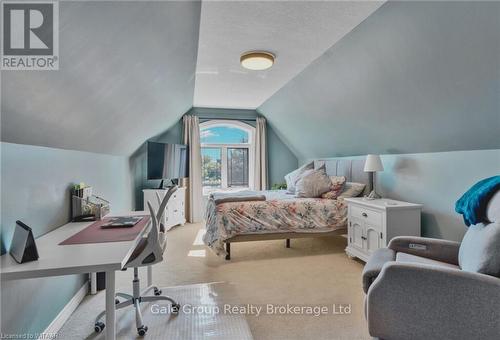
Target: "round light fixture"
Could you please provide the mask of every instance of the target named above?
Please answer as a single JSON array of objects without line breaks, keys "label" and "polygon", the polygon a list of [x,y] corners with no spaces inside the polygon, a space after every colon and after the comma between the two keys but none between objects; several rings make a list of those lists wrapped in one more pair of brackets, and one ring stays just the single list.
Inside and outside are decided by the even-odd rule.
[{"label": "round light fixture", "polygon": [[263,51],[253,51],[251,52],[247,52],[242,54],[240,58],[240,62],[243,67],[250,70],[264,70],[270,68],[274,63],[275,57],[272,53]]}]

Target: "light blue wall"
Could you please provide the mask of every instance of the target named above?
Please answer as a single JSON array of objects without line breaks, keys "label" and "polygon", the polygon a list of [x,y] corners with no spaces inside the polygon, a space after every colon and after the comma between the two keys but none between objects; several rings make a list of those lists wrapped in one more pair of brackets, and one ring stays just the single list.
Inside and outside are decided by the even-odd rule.
[{"label": "light blue wall", "polygon": [[[500,174],[500,149],[494,150],[464,151],[389,155],[381,155],[384,171],[377,174],[376,179],[377,191],[385,197],[423,204],[422,223],[422,235],[425,236],[460,241],[466,229],[461,216],[454,211],[454,205],[457,199],[476,182],[485,178]],[[365,158],[361,156],[349,158]]]},{"label": "light blue wall", "polygon": [[461,216],[454,211],[454,206],[457,199],[476,182],[485,178],[500,174],[500,149],[494,150],[462,151],[397,155],[386,155],[382,157],[386,171],[380,173],[377,180],[381,193],[389,197],[423,204],[422,229],[424,236],[455,240],[460,241],[466,229]]},{"label": "light blue wall", "polygon": [[[70,218],[70,200],[69,189],[73,183],[85,182],[93,187],[96,194],[110,200],[112,211],[131,210],[131,196],[132,190],[128,158],[124,157],[17,144],[1,143],[1,238],[2,252],[9,248],[16,219],[21,220],[32,228],[36,238],[68,222]],[[43,331],[84,283],[84,276],[72,276],[2,282],[1,287],[1,333],[33,333]]]},{"label": "light blue wall", "polygon": [[284,141],[294,151],[298,158],[347,156],[372,153],[393,154],[488,149],[500,148],[498,133],[500,125],[500,2],[450,1],[393,1],[386,3],[272,96],[258,109],[272,125],[277,127]]},{"label": "light blue wall", "polygon": [[[296,157],[292,152],[282,141],[275,131],[272,126],[268,125],[267,132],[268,156],[268,172],[269,186],[276,183],[280,183],[284,182],[284,176],[289,172],[297,168],[298,161]],[[147,188],[154,188],[158,187],[160,181],[156,180],[147,180],[147,163],[146,142],[130,157],[130,163],[134,184],[134,206],[138,209],[143,209],[143,200],[142,189]],[[256,111],[250,110],[216,109],[208,108],[193,108],[188,112],[202,117],[201,121],[209,119],[254,119],[259,115]],[[161,134],[149,140],[170,143],[182,143],[183,125],[181,119],[178,122]],[[250,121],[248,123],[254,126],[255,122]]]},{"label": "light blue wall", "polygon": [[298,162],[297,158],[293,153],[283,142],[272,126],[268,124],[267,135],[268,167],[268,182],[270,188],[274,184],[280,184],[285,182],[284,177],[286,174],[298,168]]},{"label": "light blue wall", "polygon": [[272,96],[258,109],[279,132],[280,136],[300,160],[330,157],[349,157],[371,153],[382,154],[386,169],[377,180],[381,192],[390,197],[424,204],[423,235],[457,240],[461,238],[465,230],[460,218],[454,211],[454,201],[477,180],[500,173],[498,150],[500,146],[500,6],[500,2],[446,1],[388,1],[375,12]]}]

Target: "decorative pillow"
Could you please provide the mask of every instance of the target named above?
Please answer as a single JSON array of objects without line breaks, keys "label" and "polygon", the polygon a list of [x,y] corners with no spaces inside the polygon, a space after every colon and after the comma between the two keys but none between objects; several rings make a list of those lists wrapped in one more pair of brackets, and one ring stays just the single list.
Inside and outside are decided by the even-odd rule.
[{"label": "decorative pillow", "polygon": [[295,184],[299,177],[304,171],[309,170],[314,168],[314,164],[315,163],[311,162],[307,164],[306,164],[295,170],[286,175],[285,174],[285,178],[287,186],[287,190],[291,193],[295,193]]},{"label": "decorative pillow", "polygon": [[467,231],[461,243],[459,251],[459,264],[462,270],[471,272],[475,272],[500,277],[500,221],[494,223],[486,224],[480,223],[475,225],[471,225]]},{"label": "decorative pillow", "polygon": [[295,184],[295,193],[296,197],[300,197],[309,198],[320,197],[324,193],[330,190],[331,184],[331,180],[326,174],[325,169],[316,169],[318,170],[311,169],[303,172]]},{"label": "decorative pillow", "polygon": [[346,180],[346,176],[330,176],[331,183],[330,190],[327,192],[322,194],[321,197],[327,199],[336,199],[341,193],[343,189]]},{"label": "decorative pillow", "polygon": [[346,182],[344,188],[343,192],[337,197],[340,198],[358,197],[364,190],[366,186],[366,184],[354,182]]},{"label": "decorative pillow", "polygon": [[486,218],[487,218],[489,222],[500,222],[500,189],[490,200],[487,205],[486,212]]}]

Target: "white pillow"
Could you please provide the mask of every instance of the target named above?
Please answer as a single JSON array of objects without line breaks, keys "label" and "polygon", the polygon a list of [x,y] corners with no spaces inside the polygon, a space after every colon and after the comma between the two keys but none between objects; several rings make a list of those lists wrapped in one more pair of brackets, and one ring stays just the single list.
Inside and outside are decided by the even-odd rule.
[{"label": "white pillow", "polygon": [[344,190],[343,191],[338,197],[339,198],[343,198],[356,197],[360,195],[364,190],[366,186],[366,184],[354,182],[346,182],[344,186]]},{"label": "white pillow", "polygon": [[486,224],[480,223],[469,227],[462,240],[459,250],[459,257],[458,257],[460,268],[465,271],[474,272],[500,277],[500,222]]},{"label": "white pillow", "polygon": [[321,195],[322,198],[329,199],[337,199],[337,198],[342,192],[344,188],[344,185],[346,181],[346,177],[344,176],[329,176],[331,181],[331,185],[329,191]]},{"label": "white pillow", "polygon": [[295,193],[296,197],[311,198],[320,197],[324,193],[329,191],[332,184],[330,178],[326,174],[325,169],[316,169],[318,170],[310,169],[312,170],[307,170],[302,173],[295,184]]},{"label": "white pillow", "polygon": [[486,216],[489,222],[500,222],[500,189],[489,201],[487,205],[486,212]]},{"label": "white pillow", "polygon": [[311,162],[309,163],[304,165],[286,175],[285,174],[285,179],[287,186],[287,190],[291,193],[295,193],[295,184],[299,177],[304,171],[309,170],[314,168],[314,164],[315,163]]}]

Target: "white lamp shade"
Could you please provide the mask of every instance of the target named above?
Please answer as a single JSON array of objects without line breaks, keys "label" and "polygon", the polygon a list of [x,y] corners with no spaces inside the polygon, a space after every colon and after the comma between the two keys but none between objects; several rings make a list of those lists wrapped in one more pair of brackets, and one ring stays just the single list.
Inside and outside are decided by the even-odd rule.
[{"label": "white lamp shade", "polygon": [[371,155],[367,155],[365,163],[364,170],[366,172],[373,172],[382,171],[384,170],[383,165],[381,161],[380,155],[376,155],[370,154]]}]

